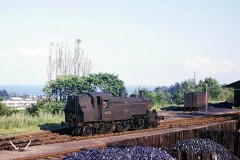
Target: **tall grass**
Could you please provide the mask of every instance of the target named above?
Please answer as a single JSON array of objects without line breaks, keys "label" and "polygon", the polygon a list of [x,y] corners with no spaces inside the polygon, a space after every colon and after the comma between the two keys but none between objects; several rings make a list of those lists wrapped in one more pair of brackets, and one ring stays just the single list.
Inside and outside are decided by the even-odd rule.
[{"label": "tall grass", "polygon": [[63,114],[55,115],[48,113],[40,113],[39,116],[32,116],[28,114],[21,112],[19,113],[13,114],[10,116],[0,116],[0,135],[4,135],[15,134],[24,133],[26,132],[40,130],[40,129],[50,127],[48,128],[55,126],[59,126],[59,125],[63,120],[64,122],[64,116]]}]

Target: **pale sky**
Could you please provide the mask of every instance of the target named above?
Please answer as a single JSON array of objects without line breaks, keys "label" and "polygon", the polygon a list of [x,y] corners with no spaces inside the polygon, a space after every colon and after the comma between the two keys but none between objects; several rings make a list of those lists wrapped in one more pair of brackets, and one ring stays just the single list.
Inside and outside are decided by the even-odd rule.
[{"label": "pale sky", "polygon": [[89,1],[83,0],[0,0],[0,84],[13,83],[24,83],[28,84],[39,83],[44,84],[47,80],[47,59],[50,42],[66,42],[71,46],[77,38],[82,39],[82,46],[86,53],[88,53],[93,65],[92,73],[104,72],[117,74],[122,81],[127,85],[170,85],[188,79],[193,78],[195,71],[197,81],[206,77],[216,78],[221,83],[229,83],[240,80],[240,0],[234,0],[162,0],[93,0]]}]

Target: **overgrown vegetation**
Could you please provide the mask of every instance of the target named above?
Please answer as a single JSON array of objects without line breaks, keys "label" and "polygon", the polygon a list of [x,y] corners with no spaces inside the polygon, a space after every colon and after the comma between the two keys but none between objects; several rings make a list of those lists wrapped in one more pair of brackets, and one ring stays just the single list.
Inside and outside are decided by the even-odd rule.
[{"label": "overgrown vegetation", "polygon": [[63,109],[65,105],[64,103],[58,102],[51,102],[47,100],[39,100],[36,105],[33,105],[25,110],[21,110],[21,111],[13,109],[9,107],[5,106],[5,104],[1,103],[2,98],[0,101],[0,136],[3,135],[15,134],[28,132],[31,131],[50,128],[56,126],[60,126],[60,123],[65,120],[64,119]]},{"label": "overgrown vegetation", "polygon": [[7,116],[12,115],[14,113],[18,113],[19,111],[18,110],[14,110],[9,107],[8,108],[5,104],[1,103],[3,100],[4,99],[0,97],[0,116],[6,115]]},{"label": "overgrown vegetation", "polygon": [[37,116],[32,116],[22,111],[22,112],[12,114],[8,116],[7,115],[1,116],[0,117],[0,135],[5,135],[14,134],[25,133],[30,131],[34,131],[42,129],[51,129],[49,128],[60,126],[60,124],[63,120],[64,122],[64,115],[62,114],[55,114],[55,115],[48,113],[39,113],[39,115]]},{"label": "overgrown vegetation", "polygon": [[34,104],[30,107],[29,107],[25,110],[32,116],[39,116],[41,114],[53,114],[51,115],[63,114],[64,109],[65,105],[65,103],[64,102],[60,102],[52,101],[49,99],[39,99],[36,104]]}]

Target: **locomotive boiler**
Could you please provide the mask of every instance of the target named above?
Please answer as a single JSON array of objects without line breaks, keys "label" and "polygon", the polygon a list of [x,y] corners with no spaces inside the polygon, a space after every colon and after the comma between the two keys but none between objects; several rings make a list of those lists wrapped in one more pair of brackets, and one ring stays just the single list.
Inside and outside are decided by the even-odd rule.
[{"label": "locomotive boiler", "polygon": [[112,97],[109,93],[99,92],[90,92],[77,95],[69,96],[68,97],[65,109],[65,123],[71,126],[73,135],[80,135],[87,136],[98,133],[109,133],[114,131],[119,132],[130,130],[135,130],[142,129],[150,127],[157,127],[159,121],[164,118],[162,116],[158,116],[156,110],[150,110],[152,106],[152,102],[151,99],[144,97],[144,92],[140,90],[140,96],[127,97],[123,94],[118,97]]}]

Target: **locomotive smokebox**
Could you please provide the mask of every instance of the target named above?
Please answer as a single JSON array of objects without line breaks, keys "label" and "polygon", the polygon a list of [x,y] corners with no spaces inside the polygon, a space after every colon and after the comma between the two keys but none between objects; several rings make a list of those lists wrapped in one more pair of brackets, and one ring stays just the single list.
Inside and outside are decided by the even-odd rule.
[{"label": "locomotive smokebox", "polygon": [[144,96],[145,91],[144,90],[140,90],[139,93],[139,97],[143,98]]}]

